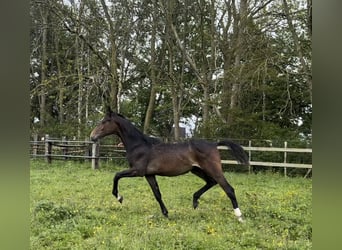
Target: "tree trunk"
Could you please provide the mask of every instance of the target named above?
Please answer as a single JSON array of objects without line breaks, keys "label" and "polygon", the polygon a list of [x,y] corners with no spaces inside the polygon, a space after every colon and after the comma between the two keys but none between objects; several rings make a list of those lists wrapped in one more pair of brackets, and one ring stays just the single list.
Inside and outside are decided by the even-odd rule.
[{"label": "tree trunk", "polygon": [[239,13],[234,19],[234,23],[235,23],[234,27],[236,34],[235,52],[234,57],[234,68],[240,73],[236,73],[231,85],[230,105],[229,110],[230,108],[230,113],[228,117],[227,124],[230,125],[234,122],[234,112],[238,105],[238,98],[240,90],[241,80],[240,74],[242,65],[241,66],[241,61],[243,57],[244,43],[244,37],[246,32],[247,26],[247,0],[240,0]]},{"label": "tree trunk", "polygon": [[180,112],[178,99],[177,90],[176,91],[177,86],[175,85],[178,83],[172,83],[172,85],[173,85],[171,90],[172,94],[172,101],[173,113],[174,131],[174,139],[175,141],[179,141],[180,137],[180,129],[179,125],[180,117]]},{"label": "tree trunk", "polygon": [[82,56],[80,55],[81,47],[82,47],[78,38],[78,36],[76,36],[75,45],[75,62],[77,78],[78,88],[77,110],[77,124],[78,122],[77,131],[77,136],[79,139],[81,135],[82,115],[82,109],[83,89],[83,76],[81,71],[82,63]]},{"label": "tree trunk", "polygon": [[312,0],[307,0],[307,21],[308,33],[311,41],[312,35]]},{"label": "tree trunk", "polygon": [[59,54],[59,35],[58,31],[55,35],[55,39],[54,39],[56,51],[56,58],[57,72],[58,92],[58,120],[60,124],[63,124],[64,120],[64,90],[65,92],[64,86],[64,82],[62,79],[62,72]]},{"label": "tree trunk", "polygon": [[209,89],[209,85],[208,81],[204,81],[202,84],[203,92],[203,97],[204,101],[202,105],[202,109],[203,109],[202,113],[203,125],[203,136],[204,138],[208,138],[210,134],[209,115],[209,106],[210,98]]},{"label": "tree trunk", "polygon": [[[221,118],[223,122],[228,122],[229,113],[231,86],[232,81],[231,77],[230,72],[232,65],[233,52],[231,48],[231,40],[229,36],[229,31],[232,25],[233,19],[235,20],[237,14],[232,15],[234,10],[231,0],[226,5],[226,10],[225,10],[227,14],[224,13],[220,19],[220,23],[222,30],[222,35],[219,40],[220,49],[222,53],[223,59],[223,68],[224,72],[223,72],[222,95],[221,114]],[[223,18],[225,14],[227,17],[227,21],[224,23]]]},{"label": "tree trunk", "polygon": [[46,9],[44,4],[42,4],[40,10],[40,12],[42,20],[42,30],[41,51],[41,59],[40,86],[39,96],[40,110],[40,124],[43,128],[46,122],[46,97],[47,93],[46,84],[47,58],[47,38],[48,14],[47,9]]},{"label": "tree trunk", "polygon": [[188,62],[198,80],[200,85],[203,90],[202,114],[202,118],[204,137],[205,135],[206,138],[209,133],[209,113],[210,95],[208,78],[205,72],[199,70],[195,62],[191,57],[187,50],[185,48],[180,38],[179,37],[178,33],[172,22],[170,22],[170,29],[171,29],[170,33],[172,33],[176,41],[176,44],[180,50],[184,58],[184,60]]},{"label": "tree trunk", "polygon": [[145,134],[149,133],[151,118],[152,120],[152,115],[154,110],[156,95],[157,89],[156,68],[157,59],[156,56],[156,32],[157,28],[156,7],[156,0],[153,0],[152,18],[153,18],[152,22],[153,22],[152,26],[151,39],[151,87],[149,100],[144,121],[144,126],[143,130]]},{"label": "tree trunk", "polygon": [[[82,64],[83,64],[82,60],[83,44],[81,40],[79,38],[79,34],[81,34],[81,28],[79,24],[78,24],[76,28],[76,34],[77,32],[75,43],[75,65],[77,78],[78,86],[78,91],[77,112],[77,120],[78,124],[77,129],[77,137],[79,138],[81,137],[82,121],[83,113],[82,115],[83,94],[83,81]],[[83,6],[84,6],[83,2],[80,2],[80,6],[78,16],[78,20],[82,19]]]},{"label": "tree trunk", "polygon": [[[91,83],[89,78],[87,79],[86,88],[85,105],[85,124],[88,124],[89,114],[89,101],[90,87]],[[90,59],[92,57],[88,57],[87,60],[87,72],[88,78],[91,74],[91,72]],[[90,50],[88,47],[88,55],[90,51]],[[94,81],[95,81],[94,77],[93,80]]]},{"label": "tree trunk", "polygon": [[173,129],[174,135],[174,140],[177,141],[179,140],[180,131],[179,127],[180,113],[178,99],[178,83],[175,77],[174,76],[174,46],[173,42],[171,38],[172,34],[175,30],[174,26],[173,28],[173,24],[172,15],[174,6],[172,1],[168,1],[167,4],[167,43],[169,56],[169,75],[171,90],[172,105],[173,111],[173,121],[174,125]]},{"label": "tree trunk", "polygon": [[109,14],[108,8],[104,0],[100,0],[101,4],[103,8],[106,20],[109,26],[109,38],[111,46],[110,51],[111,49],[110,56],[110,74],[111,78],[109,86],[110,91],[109,92],[109,100],[106,101],[107,105],[111,106],[114,111],[117,111],[118,105],[118,78],[117,67],[118,69],[117,60],[117,52],[115,35],[115,31],[113,23]]}]

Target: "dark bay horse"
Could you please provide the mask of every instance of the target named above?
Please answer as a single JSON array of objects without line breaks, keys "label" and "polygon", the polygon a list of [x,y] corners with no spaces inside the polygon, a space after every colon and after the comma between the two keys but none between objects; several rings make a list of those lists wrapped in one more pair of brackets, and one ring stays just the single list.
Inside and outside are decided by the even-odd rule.
[{"label": "dark bay horse", "polygon": [[144,176],[148,182],[159,205],[164,216],[168,217],[168,211],[163,202],[157,181],[155,176],[177,176],[190,172],[203,179],[206,183],[203,187],[193,194],[193,207],[197,209],[199,196],[218,183],[231,200],[235,214],[240,222],[242,219],[242,215],[240,210],[238,204],[233,187],[229,184],[224,176],[222,169],[220,155],[217,146],[226,146],[230,148],[232,154],[240,164],[249,164],[248,158],[245,152],[240,145],[228,140],[221,141],[217,143],[209,142],[205,140],[191,140],[187,142],[175,143],[164,143],[157,139],[146,136],[141,132],[128,120],[121,115],[114,112],[109,109],[99,125],[94,128],[90,136],[91,140],[95,141],[108,135],[114,134],[119,136],[126,149],[126,155],[130,168],[126,170],[116,173],[113,182],[113,188],[112,193],[121,204],[124,198],[118,194],[118,181],[124,177],[131,177]]}]

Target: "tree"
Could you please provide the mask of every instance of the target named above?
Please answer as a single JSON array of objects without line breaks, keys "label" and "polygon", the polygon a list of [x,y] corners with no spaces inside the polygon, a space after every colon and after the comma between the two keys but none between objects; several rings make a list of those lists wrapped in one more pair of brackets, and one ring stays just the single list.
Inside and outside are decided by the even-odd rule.
[{"label": "tree", "polygon": [[108,8],[104,0],[100,0],[105,16],[107,22],[109,27],[109,31],[110,51],[110,77],[111,75],[110,81],[110,85],[109,89],[110,89],[109,99],[107,104],[113,107],[113,110],[117,110],[118,104],[118,75],[117,71],[118,67],[117,62],[117,50],[116,39],[115,37],[116,33],[114,28],[114,24],[109,13]]},{"label": "tree", "polygon": [[[290,33],[291,33],[294,46],[300,62],[302,70],[306,76],[306,80],[308,87],[308,91],[310,96],[311,102],[312,100],[312,80],[311,73],[307,64],[305,60],[303,50],[301,45],[299,41],[299,38],[297,34],[296,29],[293,23],[292,17],[290,11],[287,0],[282,0],[284,11],[288,25]],[[310,20],[309,22],[309,35],[311,39],[311,29]],[[310,1],[308,1],[308,9],[310,9],[311,5]],[[312,19],[310,15],[311,15],[311,12],[308,12],[309,17],[308,18],[309,20]]]},{"label": "tree", "polygon": [[33,132],[86,137],[94,125],[102,116],[101,112],[106,104],[127,116],[146,133],[169,138],[173,126],[175,132],[174,139],[179,140],[179,121],[192,116],[196,129],[195,134],[200,137],[263,138],[297,138],[310,137],[312,113],[311,32],[311,0],[287,0],[237,1],[233,0],[165,1],[148,0],[140,1],[97,1],[93,0],[77,1],[35,1],[31,1],[31,63],[30,67],[31,127]]},{"label": "tree", "polygon": [[150,129],[150,125],[155,105],[156,96],[157,90],[157,65],[156,44],[156,40],[158,23],[157,14],[157,5],[156,0],[153,0],[152,3],[152,15],[151,13],[152,18],[151,23],[152,23],[151,32],[151,51],[150,74],[151,82],[150,95],[148,104],[144,121],[144,125],[143,132],[147,134],[148,133]]}]

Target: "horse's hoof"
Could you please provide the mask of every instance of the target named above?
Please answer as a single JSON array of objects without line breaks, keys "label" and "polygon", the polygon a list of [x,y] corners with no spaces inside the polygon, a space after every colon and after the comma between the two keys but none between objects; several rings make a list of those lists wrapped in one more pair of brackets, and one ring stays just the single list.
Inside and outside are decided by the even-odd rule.
[{"label": "horse's hoof", "polygon": [[165,218],[170,218],[168,216],[168,212],[166,211],[164,211],[162,212]]},{"label": "horse's hoof", "polygon": [[120,203],[124,202],[123,201],[123,197],[119,195],[118,198],[117,198]]}]

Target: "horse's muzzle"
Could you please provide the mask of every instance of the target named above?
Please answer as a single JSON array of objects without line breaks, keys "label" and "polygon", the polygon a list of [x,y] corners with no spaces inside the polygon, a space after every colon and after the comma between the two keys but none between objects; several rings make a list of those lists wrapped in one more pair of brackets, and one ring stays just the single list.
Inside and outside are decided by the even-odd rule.
[{"label": "horse's muzzle", "polygon": [[94,142],[98,141],[99,137],[99,135],[98,137],[96,131],[95,133],[95,128],[91,133],[90,136],[90,140]]},{"label": "horse's muzzle", "polygon": [[90,140],[94,142],[97,142],[98,138],[94,137],[95,136],[90,136]]},{"label": "horse's muzzle", "polygon": [[100,136],[97,136],[95,132],[94,134],[92,130],[92,133],[90,135],[90,140],[94,142],[98,141],[99,137]]}]

